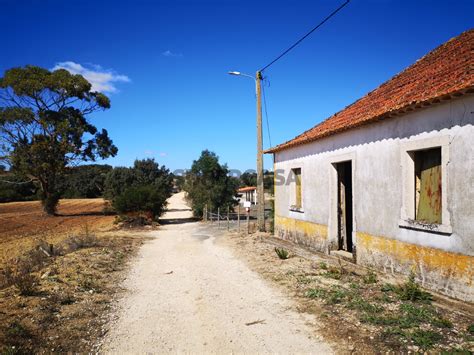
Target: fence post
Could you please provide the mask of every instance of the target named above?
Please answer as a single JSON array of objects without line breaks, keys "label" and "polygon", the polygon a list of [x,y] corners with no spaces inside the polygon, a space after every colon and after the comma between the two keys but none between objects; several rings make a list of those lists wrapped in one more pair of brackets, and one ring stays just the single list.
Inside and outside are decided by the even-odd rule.
[{"label": "fence post", "polygon": [[238,209],[238,233],[240,233],[240,204],[239,202]]},{"label": "fence post", "polygon": [[251,213],[247,212],[247,234],[249,234],[249,227],[250,229],[249,224],[249,220],[250,214]]},{"label": "fence post", "polygon": [[230,208],[228,205],[227,210],[227,228],[228,232],[230,228],[230,220],[229,216]]},{"label": "fence post", "polygon": [[207,214],[207,204],[205,204],[204,209],[203,218],[204,222],[206,222],[208,217]]},{"label": "fence post", "polygon": [[218,228],[220,228],[220,209],[218,206],[217,213],[217,218],[218,224]]}]

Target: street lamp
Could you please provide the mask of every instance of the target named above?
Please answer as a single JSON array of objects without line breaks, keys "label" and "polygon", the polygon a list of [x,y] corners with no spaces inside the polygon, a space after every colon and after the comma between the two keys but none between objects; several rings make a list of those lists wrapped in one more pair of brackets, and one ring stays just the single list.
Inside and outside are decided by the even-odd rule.
[{"label": "street lamp", "polygon": [[261,85],[262,75],[260,71],[257,71],[255,77],[236,71],[231,71],[227,74],[238,76],[243,76],[251,78],[255,80],[256,89],[257,119],[256,123],[257,129],[257,220],[258,230],[264,232],[265,230],[265,218],[264,214],[265,204],[264,194],[263,163],[262,127],[262,117],[261,94]]}]

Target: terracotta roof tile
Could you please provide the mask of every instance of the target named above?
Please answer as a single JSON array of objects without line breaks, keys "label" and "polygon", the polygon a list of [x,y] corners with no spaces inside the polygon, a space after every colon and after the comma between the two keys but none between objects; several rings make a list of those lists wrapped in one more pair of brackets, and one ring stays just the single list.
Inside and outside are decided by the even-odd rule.
[{"label": "terracotta roof tile", "polygon": [[238,189],[237,191],[240,192],[244,192],[256,190],[256,187],[252,186],[247,186],[249,187],[243,187]]},{"label": "terracotta roof tile", "polygon": [[266,153],[276,152],[287,148],[306,143],[353,128],[398,114],[425,106],[448,98],[452,95],[460,95],[466,92],[474,92],[474,29],[471,29],[441,45],[420,59],[412,65],[354,103],[314,127],[291,140],[267,150]]}]

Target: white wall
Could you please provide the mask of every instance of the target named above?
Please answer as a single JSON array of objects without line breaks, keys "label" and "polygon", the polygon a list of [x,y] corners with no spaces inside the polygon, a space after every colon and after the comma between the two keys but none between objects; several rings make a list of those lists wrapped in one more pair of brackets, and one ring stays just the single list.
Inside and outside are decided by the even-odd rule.
[{"label": "white wall", "polygon": [[[335,172],[332,163],[337,161],[352,160],[353,176],[354,231],[401,240],[406,242],[474,256],[474,95],[471,94],[458,99],[452,100],[407,114],[368,125],[306,144],[275,153],[275,170],[286,178],[292,168],[302,167],[303,213],[290,211],[291,199],[291,190],[288,185],[282,185],[277,175],[275,190],[275,211],[277,215],[328,225],[330,240],[336,240],[335,189]],[[403,147],[408,142],[429,139],[448,141],[449,159],[446,168],[446,184],[447,208],[452,234],[440,234],[403,228],[399,226],[401,215],[403,185],[405,181],[402,173],[403,155]]]}]

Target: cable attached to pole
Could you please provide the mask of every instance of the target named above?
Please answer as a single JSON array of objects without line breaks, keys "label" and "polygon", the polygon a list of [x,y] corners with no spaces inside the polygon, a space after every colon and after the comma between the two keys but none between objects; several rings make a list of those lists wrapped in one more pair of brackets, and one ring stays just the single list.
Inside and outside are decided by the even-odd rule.
[{"label": "cable attached to pole", "polygon": [[264,106],[265,113],[266,119],[267,132],[269,141],[269,148],[272,147],[270,131],[268,115],[266,100],[265,90],[264,86],[266,85],[262,85],[262,89]]},{"label": "cable attached to pole", "polygon": [[347,5],[350,1],[351,0],[346,0],[345,2],[336,9],[324,19],[316,26],[312,29],[295,43],[272,61],[260,70],[260,72],[262,72],[276,62],[285,55],[298,45],[300,43],[311,34],[320,27],[338,12]]}]

